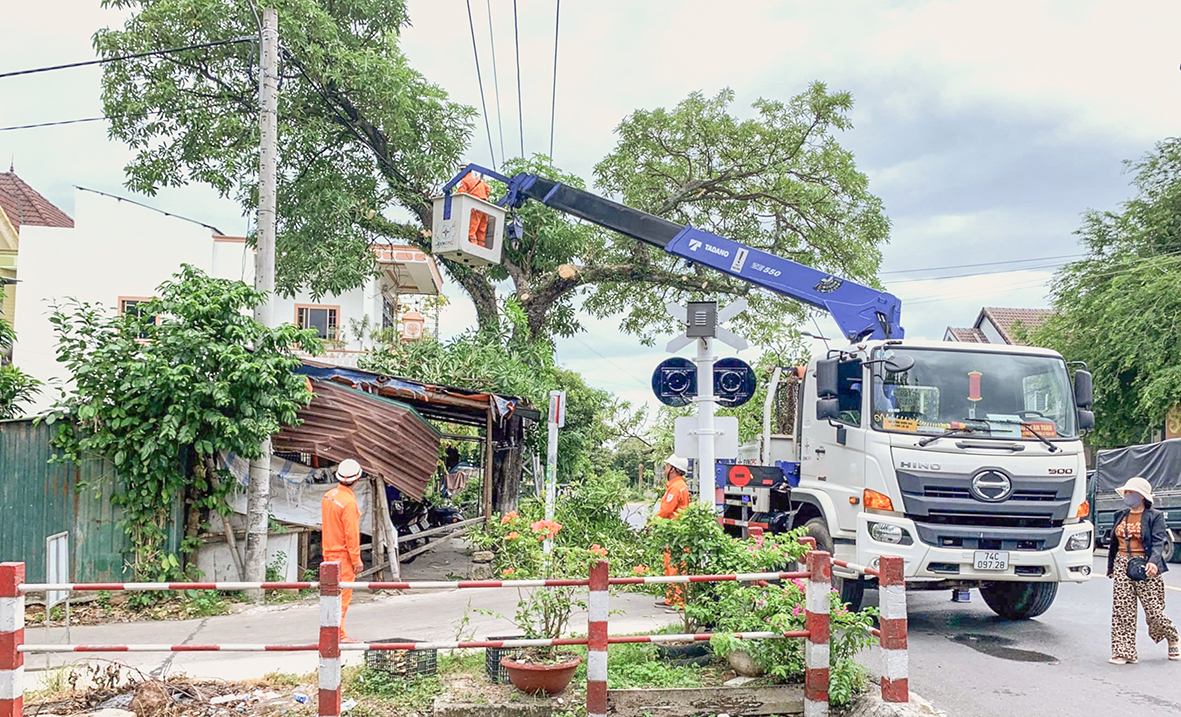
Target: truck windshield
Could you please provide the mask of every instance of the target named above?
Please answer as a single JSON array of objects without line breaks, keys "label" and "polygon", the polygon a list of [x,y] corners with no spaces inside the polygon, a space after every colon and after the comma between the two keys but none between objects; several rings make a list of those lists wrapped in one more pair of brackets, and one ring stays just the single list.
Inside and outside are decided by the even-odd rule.
[{"label": "truck windshield", "polygon": [[882,363],[873,364],[872,424],[876,430],[931,435],[958,429],[974,438],[1035,439],[1034,432],[1048,439],[1077,437],[1075,414],[1065,361],[1056,357],[914,348],[889,348],[876,351],[874,358],[910,356],[915,364],[909,370],[896,373],[888,371]]}]

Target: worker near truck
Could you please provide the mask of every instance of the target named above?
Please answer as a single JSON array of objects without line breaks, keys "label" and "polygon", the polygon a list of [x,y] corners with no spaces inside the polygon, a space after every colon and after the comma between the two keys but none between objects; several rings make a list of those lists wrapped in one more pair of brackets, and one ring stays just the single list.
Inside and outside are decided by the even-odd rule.
[{"label": "worker near truck", "polygon": [[1116,665],[1133,664],[1138,661],[1136,646],[1137,603],[1143,606],[1150,637],[1156,643],[1167,639],[1169,660],[1181,660],[1181,645],[1176,627],[1165,614],[1165,586],[1161,575],[1168,570],[1163,551],[1166,540],[1165,516],[1162,511],[1153,508],[1154,498],[1151,485],[1144,477],[1133,477],[1115,491],[1123,497],[1126,507],[1115,516],[1114,540],[1109,550],[1107,576],[1113,578],[1113,603],[1111,629],[1112,656],[1109,661]]},{"label": "worker near truck", "polygon": [[[456,192],[467,194],[486,201],[490,193],[489,185],[473,172],[468,172],[456,187]],[[469,241],[481,247],[486,247],[486,233],[489,219],[488,214],[477,209],[472,209],[469,225]]]},{"label": "worker near truck", "polygon": [[[336,469],[337,487],[326,492],[322,499],[322,560],[327,561],[338,561],[340,565],[340,582],[351,582],[363,568],[360,549],[360,512],[352,487],[362,475],[361,465],[352,458],[342,461]],[[349,608],[353,591],[345,588],[341,593],[341,642],[354,643],[358,641],[347,636],[344,627],[345,616]]]},{"label": "worker near truck", "polygon": [[[688,460],[674,454],[667,458],[663,468],[663,474],[666,481],[666,489],[657,509],[657,517],[664,519],[676,519],[693,499],[685,481],[685,475],[688,470]],[[671,584],[663,600],[657,603],[678,609],[683,603],[679,587]],[[677,566],[672,562],[670,550],[666,547],[663,553],[665,576],[674,576],[678,574]]]}]

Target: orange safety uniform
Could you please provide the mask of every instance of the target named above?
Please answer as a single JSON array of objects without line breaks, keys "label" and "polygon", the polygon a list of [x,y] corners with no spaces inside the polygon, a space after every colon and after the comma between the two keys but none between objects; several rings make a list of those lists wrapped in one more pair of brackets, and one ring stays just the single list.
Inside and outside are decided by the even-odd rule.
[{"label": "orange safety uniform", "polygon": [[[456,192],[468,194],[483,200],[487,200],[490,194],[489,185],[470,171],[464,177],[456,187]],[[488,222],[488,215],[484,212],[475,209],[471,210],[471,219],[469,225],[469,240],[478,246],[486,247],[486,234]]]},{"label": "orange safety uniform", "polygon": [[[340,581],[345,582],[354,581],[356,574],[356,567],[362,565],[360,546],[360,512],[354,493],[348,486],[339,485],[325,493],[322,499],[322,560],[327,561],[339,561],[341,566],[340,571]],[[345,638],[344,625],[344,618],[351,602],[352,589],[341,590],[341,636]]]},{"label": "orange safety uniform", "polygon": [[[676,474],[666,483],[666,492],[660,503],[657,513],[658,518],[673,519],[679,516],[682,510],[691,503],[692,497],[683,476]],[[671,585],[666,593],[665,605],[683,606],[680,587],[676,585]],[[670,552],[666,549],[663,556],[666,576],[673,576],[678,574],[678,569],[672,562]]]}]

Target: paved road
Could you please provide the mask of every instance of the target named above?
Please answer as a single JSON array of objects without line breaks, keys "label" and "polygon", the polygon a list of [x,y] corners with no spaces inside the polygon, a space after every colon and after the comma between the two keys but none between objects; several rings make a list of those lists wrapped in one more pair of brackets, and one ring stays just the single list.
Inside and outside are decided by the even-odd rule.
[{"label": "paved road", "polygon": [[[1111,582],[1105,578],[1096,578],[1082,585],[1062,585],[1054,606],[1039,619],[1017,623],[999,620],[984,604],[977,591],[973,591],[971,604],[951,604],[949,592],[921,592],[908,595],[911,687],[953,717],[985,717],[1031,715],[1042,717],[1128,714],[1140,717],[1181,716],[1181,662],[1167,661],[1165,645],[1151,643],[1141,618],[1138,643],[1140,664],[1116,667],[1107,663],[1110,653],[1109,627]],[[1181,626],[1181,565],[1174,564],[1166,575],[1168,615]],[[1096,557],[1094,574],[1101,575],[1106,568],[1106,557]],[[867,593],[868,604],[876,604],[876,593]]]}]

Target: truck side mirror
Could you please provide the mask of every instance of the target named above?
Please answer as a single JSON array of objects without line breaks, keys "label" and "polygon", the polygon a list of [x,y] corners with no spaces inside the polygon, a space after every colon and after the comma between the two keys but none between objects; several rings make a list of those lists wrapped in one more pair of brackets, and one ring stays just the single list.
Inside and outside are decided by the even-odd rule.
[{"label": "truck side mirror", "polygon": [[839,401],[835,396],[830,398],[822,398],[817,401],[816,408],[816,413],[817,419],[821,421],[836,420],[840,414]]},{"label": "truck side mirror", "polygon": [[1095,415],[1093,411],[1079,408],[1077,412],[1079,428],[1080,431],[1089,431],[1094,429],[1095,425]]},{"label": "truck side mirror", "polygon": [[1074,376],[1074,390],[1076,405],[1078,408],[1087,409],[1093,405],[1093,383],[1092,374],[1088,371],[1079,369]]},{"label": "truck side mirror", "polygon": [[817,386],[817,396],[821,399],[834,399],[834,403],[839,391],[838,378],[838,358],[817,360],[815,375]]}]

